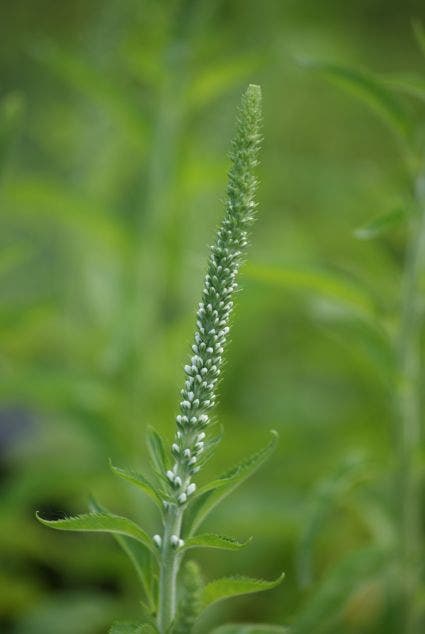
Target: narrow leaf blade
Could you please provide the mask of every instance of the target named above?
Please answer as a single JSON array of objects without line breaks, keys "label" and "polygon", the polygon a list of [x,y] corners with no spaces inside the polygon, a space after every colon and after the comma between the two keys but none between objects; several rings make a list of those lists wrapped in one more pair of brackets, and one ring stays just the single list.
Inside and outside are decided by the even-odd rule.
[{"label": "narrow leaf blade", "polygon": [[403,137],[409,137],[411,130],[411,123],[403,107],[394,94],[386,88],[384,82],[374,75],[359,70],[330,63],[323,63],[312,61],[308,61],[306,65],[320,72],[326,78],[357,97],[365,103],[381,117],[389,126],[394,131]]},{"label": "narrow leaf blade", "polygon": [[242,576],[240,577],[224,577],[211,582],[204,587],[202,597],[204,608],[219,601],[236,596],[264,591],[272,589],[279,585],[284,577],[284,573],[275,580],[269,581]]},{"label": "narrow leaf blade", "polygon": [[146,546],[155,553],[154,545],[149,535],[134,522],[127,518],[107,513],[92,513],[56,520],[47,520],[43,518],[37,513],[36,516],[41,523],[49,527],[59,530],[89,532],[102,532],[125,535],[137,540]]},{"label": "narrow leaf blade", "polygon": [[226,550],[238,550],[244,548],[252,540],[252,536],[244,542],[240,542],[233,538],[216,534],[200,534],[186,540],[184,548],[185,550],[198,547],[207,548],[212,548]]},{"label": "narrow leaf blade", "polygon": [[128,470],[124,468],[117,467],[110,463],[111,469],[114,474],[130,483],[135,485],[143,491],[152,499],[162,512],[162,501],[156,490],[152,484],[141,474],[137,472],[132,470]]}]

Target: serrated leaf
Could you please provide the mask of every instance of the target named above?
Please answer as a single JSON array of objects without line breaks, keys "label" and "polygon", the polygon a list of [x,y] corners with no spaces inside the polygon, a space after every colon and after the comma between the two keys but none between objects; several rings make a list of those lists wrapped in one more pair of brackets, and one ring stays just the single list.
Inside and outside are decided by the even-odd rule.
[{"label": "serrated leaf", "polygon": [[169,461],[168,459],[164,441],[160,434],[152,427],[148,427],[147,434],[147,444],[150,456],[154,469],[159,475],[163,476],[169,467]]},{"label": "serrated leaf", "polygon": [[361,227],[355,230],[354,234],[356,238],[363,240],[369,240],[379,236],[391,229],[400,225],[407,220],[407,213],[402,209],[397,209],[385,214],[384,214],[373,219]]},{"label": "serrated leaf", "polygon": [[225,624],[213,630],[210,634],[289,634],[290,630],[289,628],[277,625],[261,624],[240,624],[234,623],[236,624]]},{"label": "serrated leaf", "polygon": [[279,585],[284,577],[284,573],[275,580],[269,581],[242,576],[238,577],[224,577],[211,582],[204,587],[202,594],[202,601],[205,608],[219,601],[236,596],[265,591],[272,589]]},{"label": "serrated leaf", "polygon": [[185,532],[190,538],[211,510],[240,485],[262,465],[272,453],[276,447],[278,439],[278,435],[276,431],[272,430],[272,439],[263,449],[245,459],[235,467],[229,470],[216,480],[201,488],[186,512],[185,521]]},{"label": "serrated leaf", "polygon": [[252,265],[248,263],[244,268],[244,273],[248,278],[279,286],[297,291],[304,291],[313,292],[333,300],[364,317],[368,318],[375,316],[376,308],[373,298],[359,283],[342,274],[316,267],[304,267],[286,266],[276,267]]},{"label": "serrated leaf", "polygon": [[305,65],[323,74],[326,78],[362,100],[384,120],[389,126],[394,131],[403,137],[409,137],[411,130],[411,123],[402,105],[393,93],[386,88],[384,81],[370,73],[351,68],[329,63],[322,63],[314,61],[307,61]]},{"label": "serrated leaf", "polygon": [[143,475],[135,471],[117,467],[110,463],[110,467],[114,474],[130,483],[135,485],[143,491],[153,500],[162,513],[163,507],[162,501],[155,488]]},{"label": "serrated leaf", "polygon": [[88,532],[102,532],[125,535],[135,539],[146,546],[155,554],[156,554],[152,540],[149,535],[134,522],[127,518],[107,513],[92,513],[56,520],[47,520],[41,517],[37,511],[36,516],[41,523],[47,526],[58,530]]},{"label": "serrated leaf", "polygon": [[186,540],[184,547],[185,550],[198,547],[207,548],[211,548],[227,550],[238,550],[245,547],[252,539],[252,536],[244,542],[240,542],[233,538],[219,535],[217,534],[202,534],[194,536]]},{"label": "serrated leaf", "polygon": [[133,622],[115,622],[111,627],[108,634],[156,634],[158,631],[153,625]]},{"label": "serrated leaf", "polygon": [[[154,584],[153,556],[149,549],[138,541],[124,535],[118,534],[112,535],[116,541],[130,560],[141,583],[146,595],[149,609],[152,613],[155,609]],[[102,506],[91,496],[89,504],[90,511],[97,513],[109,512]]]}]

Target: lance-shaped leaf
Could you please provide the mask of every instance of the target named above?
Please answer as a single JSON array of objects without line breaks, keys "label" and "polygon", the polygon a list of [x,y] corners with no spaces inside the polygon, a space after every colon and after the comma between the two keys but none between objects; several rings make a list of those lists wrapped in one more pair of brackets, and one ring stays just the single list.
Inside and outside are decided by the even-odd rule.
[{"label": "lance-shaped leaf", "polygon": [[163,506],[161,498],[155,488],[145,476],[135,471],[117,467],[110,463],[111,469],[115,475],[135,485],[147,494],[155,503],[162,512]]},{"label": "lance-shaped leaf", "polygon": [[[132,564],[145,592],[147,602],[147,606],[150,612],[154,612],[155,608],[154,583],[154,572],[153,567],[154,563],[154,559],[152,554],[145,544],[141,544],[140,542],[125,535],[114,533],[113,537],[128,557]],[[89,504],[89,511],[96,513],[110,513],[102,506],[91,496]]]},{"label": "lance-shaped leaf", "polygon": [[244,460],[235,467],[226,472],[218,479],[201,488],[187,511],[185,521],[185,532],[188,536],[192,535],[211,510],[240,485],[262,465],[268,458],[274,450],[277,444],[278,436],[277,431],[271,430],[272,438],[268,445],[258,452],[250,456]]},{"label": "lance-shaped leaf", "polygon": [[212,604],[231,597],[253,593],[269,590],[274,588],[280,584],[284,577],[283,573],[275,580],[269,581],[242,576],[234,577],[226,577],[215,580],[206,585],[203,589],[202,596],[203,607],[205,608]]},{"label": "lance-shaped leaf", "polygon": [[56,520],[47,520],[43,518],[37,512],[36,517],[42,524],[58,530],[88,532],[103,532],[124,535],[135,539],[144,545],[156,554],[153,542],[149,535],[133,521],[127,518],[107,513],[92,513]]},{"label": "lance-shaped leaf", "polygon": [[386,88],[384,81],[370,73],[330,63],[322,63],[314,61],[306,61],[305,65],[323,74],[326,78],[362,100],[365,103],[373,110],[387,123],[391,129],[403,137],[409,137],[412,129],[411,122],[406,113],[402,105],[393,93]]},{"label": "lance-shaped leaf", "polygon": [[213,630],[210,634],[289,634],[290,632],[289,628],[277,625],[261,624],[236,624],[225,624]]},{"label": "lance-shaped leaf", "polygon": [[252,539],[252,537],[243,542],[240,542],[233,538],[216,534],[209,534],[200,534],[192,537],[186,540],[184,547],[185,550],[198,547],[228,550],[238,550],[245,547]]}]

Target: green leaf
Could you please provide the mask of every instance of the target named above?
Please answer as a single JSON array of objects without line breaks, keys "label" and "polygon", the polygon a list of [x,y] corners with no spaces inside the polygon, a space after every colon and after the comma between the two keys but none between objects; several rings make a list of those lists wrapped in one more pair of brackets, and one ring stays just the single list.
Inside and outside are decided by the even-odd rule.
[{"label": "green leaf", "polygon": [[58,530],[90,532],[102,532],[125,535],[135,539],[149,548],[152,552],[156,554],[153,542],[149,535],[134,522],[127,518],[107,513],[92,513],[56,520],[49,520],[43,519],[37,512],[36,517],[41,523],[47,526]]},{"label": "green leaf", "polygon": [[373,110],[387,123],[390,128],[402,137],[406,137],[410,136],[411,130],[411,123],[402,105],[391,91],[386,88],[384,81],[370,73],[330,63],[323,63],[312,61],[307,61],[305,65],[320,72],[326,78],[349,92],[359,98]]},{"label": "green leaf", "polygon": [[163,507],[162,500],[160,496],[157,492],[153,485],[141,474],[135,471],[117,467],[110,463],[110,467],[114,474],[123,479],[135,485],[147,494],[156,504],[162,513]]},{"label": "green leaf", "polygon": [[202,600],[204,607],[206,607],[222,600],[236,596],[269,590],[274,588],[280,584],[284,577],[284,573],[273,581],[269,581],[241,576],[239,577],[224,577],[211,582],[204,587],[202,594]]},{"label": "green leaf", "polygon": [[147,624],[132,622],[115,622],[111,627],[108,634],[155,634],[159,631],[151,624]]},{"label": "green leaf", "polygon": [[[152,613],[155,609],[154,582],[153,558],[152,554],[145,545],[127,536],[115,533],[114,538],[130,560],[141,583],[146,595],[149,609]],[[91,496],[89,504],[90,511],[97,513],[108,513],[108,511],[102,506]]]},{"label": "green leaf", "polygon": [[369,240],[379,236],[391,229],[399,226],[406,221],[408,216],[403,209],[396,209],[388,213],[377,217],[355,230],[354,234],[358,239],[365,240]]},{"label": "green leaf", "polygon": [[236,624],[225,624],[213,630],[210,634],[290,634],[290,629],[282,626],[265,624]]},{"label": "green leaf", "polygon": [[185,517],[185,533],[190,537],[199,526],[211,510],[240,485],[262,465],[269,457],[276,447],[278,439],[278,435],[276,431],[271,431],[272,438],[268,445],[258,452],[250,456],[244,460],[235,467],[226,472],[218,479],[201,488],[186,512]]},{"label": "green leaf", "polygon": [[239,542],[234,538],[213,534],[200,534],[186,540],[184,547],[185,550],[196,547],[211,548],[227,550],[238,550],[245,547],[252,539],[252,536],[244,542]]},{"label": "green leaf", "polygon": [[368,318],[375,315],[376,307],[373,298],[359,283],[345,275],[316,267],[270,267],[247,264],[244,268],[245,275],[251,279],[298,291],[314,292],[336,301],[361,316]]},{"label": "green leaf", "polygon": [[169,461],[167,458],[167,453],[165,449],[165,442],[159,433],[152,427],[148,427],[147,434],[147,444],[152,463],[154,468],[158,474],[165,477],[165,473],[169,467]]}]

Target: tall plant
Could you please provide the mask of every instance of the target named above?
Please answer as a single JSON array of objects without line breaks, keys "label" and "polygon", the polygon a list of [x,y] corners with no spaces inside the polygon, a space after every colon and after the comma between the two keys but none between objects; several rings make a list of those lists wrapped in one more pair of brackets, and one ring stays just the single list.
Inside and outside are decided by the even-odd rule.
[{"label": "tall plant", "polygon": [[[52,521],[38,517],[42,523],[59,530],[111,532],[133,562],[143,586],[147,608],[145,621],[134,624],[115,624],[110,632],[159,632],[190,633],[203,610],[211,604],[232,596],[274,588],[282,580],[266,581],[244,577],[231,577],[219,579],[204,585],[197,565],[191,561],[186,565],[180,585],[177,581],[184,556],[189,549],[201,547],[235,550],[247,545],[231,538],[209,533],[199,534],[197,530],[209,512],[267,459],[276,445],[275,431],[268,445],[207,485],[197,488],[196,475],[213,452],[220,437],[216,422],[212,417],[224,352],[228,336],[238,273],[247,246],[249,230],[255,216],[256,167],[261,138],[261,92],[258,86],[250,85],[243,96],[239,110],[236,135],[231,145],[231,168],[229,172],[225,213],[210,253],[201,301],[198,306],[196,325],[190,360],[184,367],[186,377],[182,389],[174,441],[169,451],[160,435],[154,429],[148,430],[148,443],[153,469],[152,480],[133,471],[112,466],[113,473],[142,489],[158,506],[162,519],[162,532],[151,537],[134,521],[110,513],[93,500],[89,514]],[[256,631],[254,626],[245,626],[243,632]],[[268,626],[261,626],[263,632],[268,631]],[[225,631],[238,632],[236,627]],[[271,631],[285,631],[280,628]]]}]

